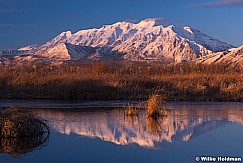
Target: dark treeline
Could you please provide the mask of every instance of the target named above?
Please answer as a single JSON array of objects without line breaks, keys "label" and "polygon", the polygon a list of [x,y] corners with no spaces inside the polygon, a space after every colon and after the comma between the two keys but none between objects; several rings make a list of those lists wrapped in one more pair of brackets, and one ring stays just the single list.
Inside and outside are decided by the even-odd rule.
[{"label": "dark treeline", "polygon": [[53,99],[70,100],[74,99],[85,100],[107,100],[126,99],[143,100],[147,99],[150,94],[155,91],[166,96],[167,100],[209,101],[242,101],[243,97],[243,69],[240,67],[232,67],[226,64],[218,65],[208,65],[187,63],[171,65],[167,65],[155,63],[127,62],[88,62],[86,63],[72,63],[53,66],[47,65],[26,65],[18,66],[14,65],[2,66],[0,74],[0,98],[9,99]]}]

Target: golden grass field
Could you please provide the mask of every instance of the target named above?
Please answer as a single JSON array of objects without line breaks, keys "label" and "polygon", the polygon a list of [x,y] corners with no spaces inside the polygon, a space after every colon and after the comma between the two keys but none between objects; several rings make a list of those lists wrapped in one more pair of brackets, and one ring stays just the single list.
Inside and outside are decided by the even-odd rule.
[{"label": "golden grass field", "polygon": [[0,74],[0,98],[5,99],[49,99],[72,100],[74,99],[83,100],[145,100],[155,91],[161,95],[165,96],[167,100],[186,101],[243,101],[243,69],[240,67],[232,67],[226,64],[222,65],[203,65],[187,63],[172,65],[167,65],[155,63],[127,62],[88,62],[86,63],[72,63],[53,66],[47,65],[25,65],[20,66],[14,65],[2,66]]}]

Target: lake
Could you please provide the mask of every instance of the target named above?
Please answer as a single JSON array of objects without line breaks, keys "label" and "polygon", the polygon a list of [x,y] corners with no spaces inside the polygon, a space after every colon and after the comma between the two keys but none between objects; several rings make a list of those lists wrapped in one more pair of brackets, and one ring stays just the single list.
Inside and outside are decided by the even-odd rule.
[{"label": "lake", "polygon": [[[167,162],[184,163],[196,162],[195,158],[203,156],[220,157],[243,157],[243,103],[210,103],[176,102],[171,102],[164,104],[168,115],[155,119],[146,116],[146,112],[143,108],[137,116],[127,116],[123,106],[126,102],[122,101],[104,102],[68,103],[41,101],[1,101],[0,106],[19,106],[31,108],[30,110],[42,118],[46,120],[50,127],[51,132],[48,139],[42,144],[28,146],[29,149],[21,148],[21,151],[15,151],[16,147],[21,146],[12,142],[1,142],[0,153],[0,162],[6,163],[47,162],[103,162],[107,163],[122,162]],[[32,141],[24,141],[22,143],[30,144]]]}]

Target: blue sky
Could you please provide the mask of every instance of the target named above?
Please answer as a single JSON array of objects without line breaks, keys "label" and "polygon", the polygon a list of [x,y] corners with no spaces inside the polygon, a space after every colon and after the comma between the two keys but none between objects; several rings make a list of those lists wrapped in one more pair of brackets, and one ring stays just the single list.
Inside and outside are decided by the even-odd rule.
[{"label": "blue sky", "polygon": [[225,42],[238,46],[243,44],[243,0],[123,0],[119,1],[113,0],[0,0],[0,49],[5,49],[10,48],[14,49],[34,43],[41,44],[51,39],[63,31],[70,30],[74,32],[84,29],[96,27],[100,27],[105,24],[112,24],[118,21],[127,20],[138,21],[146,18],[161,17],[170,20],[172,23],[180,25],[187,25]]}]

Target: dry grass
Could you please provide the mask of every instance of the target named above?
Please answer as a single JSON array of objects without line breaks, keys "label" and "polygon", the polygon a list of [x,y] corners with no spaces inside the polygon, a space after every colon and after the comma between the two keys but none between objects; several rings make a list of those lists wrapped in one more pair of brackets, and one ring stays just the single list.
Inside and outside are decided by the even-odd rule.
[{"label": "dry grass", "polygon": [[0,136],[0,153],[7,153],[14,157],[18,157],[23,155],[37,148],[40,148],[44,146],[48,139],[49,135],[49,128],[42,119],[39,118],[30,112],[25,110],[21,110],[16,108],[0,108],[0,131],[1,129]]},{"label": "dry grass", "polygon": [[153,118],[157,118],[161,116],[165,116],[166,115],[166,111],[165,110],[163,106],[162,108],[162,103],[165,102],[165,97],[157,93],[153,93],[149,98],[147,101],[140,102],[134,106],[132,104],[128,104],[127,109],[127,115],[129,116],[138,115],[139,109],[145,108],[146,110],[147,108],[147,115],[153,117]]},{"label": "dry grass", "polygon": [[130,116],[137,116],[138,114],[139,109],[138,111],[139,108],[135,107],[131,104],[128,104],[127,109],[127,115]]},{"label": "dry grass", "polygon": [[1,132],[0,134],[0,138],[12,138],[29,137],[38,136],[47,133],[49,133],[49,129],[47,125],[39,118],[30,112],[25,110],[21,110],[16,108],[9,108],[7,109],[1,108],[0,117],[0,128]]},{"label": "dry grass", "polygon": [[147,114],[148,116],[157,117],[166,115],[166,113],[164,109],[160,109],[162,108],[162,104],[164,101],[164,100],[163,96],[155,93],[153,94],[149,97],[149,98],[147,102],[148,103],[147,108]]},{"label": "dry grass", "polygon": [[159,86],[158,94],[166,95],[167,100],[208,101],[243,101],[243,69],[239,67],[230,67],[226,65],[204,66],[206,65],[195,65],[188,63],[177,65],[150,64],[133,62],[116,62],[114,63],[89,63],[67,64],[56,66],[45,66],[41,65],[29,66],[22,66],[18,67],[14,65],[7,67],[1,67],[0,76],[0,98],[8,99],[12,98],[37,99],[51,99],[70,100],[74,99],[83,100],[138,100],[145,101],[148,96],[152,94],[154,89]]},{"label": "dry grass", "polygon": [[159,136],[160,134],[163,130],[162,131],[161,121],[157,118],[151,117],[153,116],[148,116],[147,119],[148,127],[148,131],[150,132],[155,136]]}]

